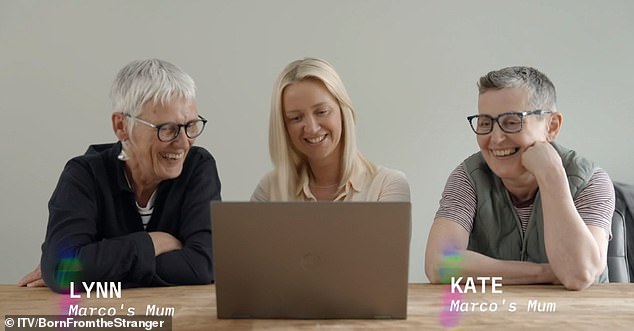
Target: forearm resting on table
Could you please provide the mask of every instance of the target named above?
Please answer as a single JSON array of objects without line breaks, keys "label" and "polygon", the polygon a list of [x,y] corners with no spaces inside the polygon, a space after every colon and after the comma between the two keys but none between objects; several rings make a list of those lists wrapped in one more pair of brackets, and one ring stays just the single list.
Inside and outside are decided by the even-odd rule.
[{"label": "forearm resting on table", "polygon": [[[500,260],[489,257],[479,253],[467,250],[463,250],[454,252],[459,258],[460,262],[454,269],[453,265],[449,270],[443,270],[443,256],[437,256],[432,262],[428,263],[426,270],[428,277],[432,283],[446,283],[451,282],[451,277],[502,277],[502,283],[507,285],[518,284],[527,284],[558,283],[557,279],[552,272],[549,264],[520,261],[514,261]],[[448,275],[448,277],[442,277],[443,274]]]},{"label": "forearm resting on table", "polygon": [[539,179],[540,191],[541,191],[544,214],[544,241],[547,255],[554,273],[568,289],[578,290],[586,288],[592,284],[597,276],[603,272],[606,264],[607,236],[601,228],[590,229],[584,222],[577,211],[569,190],[565,174],[559,174],[555,172]]}]

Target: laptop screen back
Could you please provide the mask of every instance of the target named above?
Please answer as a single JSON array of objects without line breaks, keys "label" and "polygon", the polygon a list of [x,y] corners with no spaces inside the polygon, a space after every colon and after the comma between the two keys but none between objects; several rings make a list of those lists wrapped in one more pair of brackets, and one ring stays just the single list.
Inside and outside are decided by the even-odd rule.
[{"label": "laptop screen back", "polygon": [[211,206],[217,307],[218,318],[300,318],[304,319],[357,318],[406,318],[411,211],[410,202],[215,202]]}]

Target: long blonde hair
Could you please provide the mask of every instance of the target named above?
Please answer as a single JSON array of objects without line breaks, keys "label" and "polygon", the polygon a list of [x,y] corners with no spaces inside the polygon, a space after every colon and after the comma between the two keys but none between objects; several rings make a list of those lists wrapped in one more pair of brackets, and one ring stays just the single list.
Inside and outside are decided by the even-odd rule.
[{"label": "long blonde hair", "polygon": [[285,88],[293,82],[309,79],[320,80],[338,102],[341,109],[342,119],[342,133],[343,153],[341,162],[342,174],[339,186],[345,185],[350,179],[356,168],[364,168],[373,174],[376,170],[376,166],[364,157],[357,149],[355,127],[355,112],[350,99],[341,79],[332,66],[324,60],[316,58],[306,58],[294,61],[287,65],[278,77],[273,90],[271,101],[271,109],[269,123],[269,147],[270,155],[274,168],[274,175],[272,189],[270,196],[271,200],[287,201],[292,199],[299,188],[299,178],[301,173],[310,166],[304,156],[294,149],[286,129],[283,114],[282,94]]}]

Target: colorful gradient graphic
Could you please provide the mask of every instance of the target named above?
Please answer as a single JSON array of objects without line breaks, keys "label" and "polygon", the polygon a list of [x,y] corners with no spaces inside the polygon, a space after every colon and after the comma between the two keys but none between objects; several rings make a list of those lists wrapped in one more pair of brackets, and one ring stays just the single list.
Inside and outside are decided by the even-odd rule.
[{"label": "colorful gradient graphic", "polygon": [[[70,293],[70,282],[75,282],[80,279],[80,273],[82,270],[81,264],[78,258],[74,257],[65,257],[59,261],[56,278],[58,281],[58,286],[63,289],[65,293]],[[80,299],[76,298],[71,298],[70,295],[61,295],[58,305],[60,315],[68,315],[69,306],[80,303]]]},{"label": "colorful gradient graphic", "polygon": [[[442,298],[442,310],[439,316],[439,322],[444,328],[456,330],[459,323],[460,316],[460,312],[457,311],[453,312],[450,309],[452,300],[462,300],[462,293],[452,293],[450,284],[446,288]],[[459,251],[451,247],[443,249],[443,257],[440,269],[440,278],[442,283],[451,283],[451,277],[459,276],[460,271],[463,258]]]}]

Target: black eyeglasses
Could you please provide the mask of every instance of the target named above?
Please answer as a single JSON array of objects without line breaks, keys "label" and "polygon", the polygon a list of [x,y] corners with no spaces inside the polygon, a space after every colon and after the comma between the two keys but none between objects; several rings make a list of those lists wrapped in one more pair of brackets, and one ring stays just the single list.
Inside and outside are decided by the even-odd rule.
[{"label": "black eyeglasses", "polygon": [[125,116],[132,118],[132,119],[157,130],[157,136],[160,142],[170,142],[176,139],[180,132],[181,127],[185,128],[185,133],[188,138],[193,139],[197,137],[202,133],[207,122],[208,121],[199,115],[197,120],[190,121],[184,124],[179,124],[171,122],[156,125],[124,112]]},{"label": "black eyeglasses", "polygon": [[552,113],[551,111],[541,110],[533,110],[535,111],[521,112],[509,112],[503,113],[495,117],[485,114],[468,116],[467,118],[473,131],[478,135],[484,135],[492,132],[494,122],[496,122],[502,131],[506,133],[516,133],[521,131],[523,127],[523,118],[530,115],[542,115]]}]

